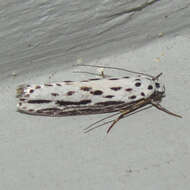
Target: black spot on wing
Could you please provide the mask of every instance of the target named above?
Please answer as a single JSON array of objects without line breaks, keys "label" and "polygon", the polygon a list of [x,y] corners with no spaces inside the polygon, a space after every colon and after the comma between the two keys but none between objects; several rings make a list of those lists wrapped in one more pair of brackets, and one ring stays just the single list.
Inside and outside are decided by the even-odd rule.
[{"label": "black spot on wing", "polygon": [[85,86],[82,86],[81,85],[80,90],[87,91],[89,91],[93,88]]},{"label": "black spot on wing", "polygon": [[68,91],[67,94],[67,96],[70,96],[74,94],[76,92],[74,91]]},{"label": "black spot on wing", "polygon": [[30,109],[27,111],[31,112],[34,112],[34,109]]},{"label": "black spot on wing", "polygon": [[115,96],[113,95],[106,95],[108,96],[104,96],[104,98],[113,98]]},{"label": "black spot on wing", "polygon": [[127,88],[126,90],[125,88],[125,91],[130,92],[134,89],[131,88]]},{"label": "black spot on wing", "polygon": [[136,97],[137,96],[133,95],[128,98],[130,99],[136,99]]},{"label": "black spot on wing", "polygon": [[44,86],[47,86],[50,87],[54,85],[50,84],[44,84]]},{"label": "black spot on wing", "polygon": [[141,85],[141,83],[140,82],[136,82],[135,85],[136,87],[140,87]]},{"label": "black spot on wing", "polygon": [[35,86],[35,89],[40,89],[41,87],[42,86],[39,85]]},{"label": "black spot on wing", "polygon": [[118,78],[109,78],[109,80],[118,80]]},{"label": "black spot on wing", "polygon": [[94,78],[92,79],[88,79],[91,81],[100,80],[100,78]]},{"label": "black spot on wing", "polygon": [[91,100],[86,99],[88,100],[83,100],[79,102],[79,106],[81,104],[87,104],[91,103]]},{"label": "black spot on wing", "polygon": [[64,101],[60,100],[56,101],[56,104],[60,106],[64,106],[75,105],[83,105],[91,103],[91,100],[87,99],[86,100],[82,100],[78,102],[70,101]]},{"label": "black spot on wing", "polygon": [[57,93],[51,93],[52,96],[59,96],[59,94]]},{"label": "black spot on wing", "polygon": [[95,104],[98,105],[107,106],[110,105],[115,105],[125,103],[124,101],[106,101],[104,102],[99,102]]},{"label": "black spot on wing", "polygon": [[68,80],[62,82],[69,83],[74,81]]},{"label": "black spot on wing", "polygon": [[21,101],[25,101],[27,99],[23,98],[18,99]]},{"label": "black spot on wing", "polygon": [[117,86],[119,87],[112,87],[109,89],[116,91],[120,90],[121,89],[123,88],[121,87]]},{"label": "black spot on wing", "polygon": [[97,90],[89,92],[94,95],[102,95],[103,93],[104,92],[100,90]]},{"label": "black spot on wing", "polygon": [[67,80],[68,81],[63,81],[66,85],[70,85],[73,84],[73,81]]},{"label": "black spot on wing", "polygon": [[152,84],[151,86],[150,84],[148,87],[148,90],[152,90],[153,88]]},{"label": "black spot on wing", "polygon": [[41,99],[43,100],[28,100],[27,103],[34,104],[40,104],[53,102],[50,100],[45,100]]},{"label": "black spot on wing", "polygon": [[36,111],[37,113],[41,113],[52,114],[56,112],[58,112],[62,110],[58,108],[44,108],[46,109],[41,109]]},{"label": "black spot on wing", "polygon": [[35,91],[32,89],[30,89],[29,93],[33,93]]},{"label": "black spot on wing", "polygon": [[122,78],[128,79],[131,77],[128,76],[126,76]]}]

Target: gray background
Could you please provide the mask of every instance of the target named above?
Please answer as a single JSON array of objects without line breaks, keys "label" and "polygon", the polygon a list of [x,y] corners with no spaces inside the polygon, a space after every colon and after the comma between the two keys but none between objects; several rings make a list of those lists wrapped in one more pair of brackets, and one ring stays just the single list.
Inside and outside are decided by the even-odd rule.
[{"label": "gray background", "polygon": [[[53,1],[43,0],[34,1],[30,0],[0,1],[0,108],[0,189],[6,190],[27,189],[35,190],[86,189],[163,189],[173,189],[178,190],[190,188],[190,137],[189,120],[190,108],[189,102],[190,60],[190,2],[186,0],[162,0],[158,1],[138,0],[98,0],[94,1],[86,0],[79,1],[69,0],[57,0]],[[116,66],[156,75],[160,72],[164,73],[162,79],[166,86],[166,96],[163,100],[162,105],[177,113],[183,115],[183,119],[176,118],[154,109],[147,110],[120,121],[107,137],[105,133],[107,127],[102,127],[88,134],[83,134],[83,129],[93,122],[108,115],[81,116],[60,118],[50,118],[25,115],[16,112],[16,105],[15,90],[18,85],[24,83],[36,83],[67,80],[80,80],[90,76],[83,74],[74,74],[72,64],[83,63],[97,65]],[[107,70],[104,72],[119,76],[125,73]],[[96,69],[89,70],[95,73]],[[85,67],[84,70],[90,69]]]}]

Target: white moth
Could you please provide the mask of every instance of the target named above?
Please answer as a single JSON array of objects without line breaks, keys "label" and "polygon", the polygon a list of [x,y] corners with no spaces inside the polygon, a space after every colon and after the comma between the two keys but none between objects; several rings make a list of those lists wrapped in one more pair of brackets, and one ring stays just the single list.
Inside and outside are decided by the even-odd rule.
[{"label": "white moth", "polygon": [[[111,126],[107,129],[107,134],[116,122],[125,117],[147,108],[150,108],[149,104],[169,114],[179,117],[181,116],[173,113],[164,108],[159,104],[161,100],[165,95],[165,90],[164,85],[159,82],[159,78],[161,74],[155,77],[146,74],[130,71],[135,76],[114,77],[100,78],[96,78],[80,81],[67,81],[51,83],[40,84],[20,85],[17,89],[17,97],[19,101],[17,105],[18,111],[23,113],[35,115],[59,117],[64,116],[98,114],[116,112],[115,114],[100,120],[94,123],[87,128],[86,127],[86,132],[105,124],[112,122]],[[120,115],[116,119],[97,125],[101,122],[118,114]],[[118,69],[130,72],[128,70],[112,67],[103,67],[105,68]],[[102,67],[100,66],[85,65],[85,66],[98,67]]]}]

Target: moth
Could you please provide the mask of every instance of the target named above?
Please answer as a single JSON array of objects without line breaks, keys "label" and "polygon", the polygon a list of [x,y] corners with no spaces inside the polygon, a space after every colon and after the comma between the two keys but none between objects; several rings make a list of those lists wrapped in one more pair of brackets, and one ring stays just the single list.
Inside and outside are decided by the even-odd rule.
[{"label": "moth", "polygon": [[[107,131],[108,134],[113,126],[121,119],[130,115],[151,107],[155,107],[171,115],[181,118],[181,116],[170,111],[160,105],[161,100],[165,95],[165,86],[159,81],[159,77],[163,74],[161,73],[155,77],[151,75],[114,67],[104,67],[102,68],[116,69],[132,73],[133,74],[121,77],[112,77],[110,76],[106,77],[102,72],[102,77],[79,81],[68,81],[40,84],[29,84],[21,85],[16,89],[18,101],[17,107],[19,112],[34,115],[58,117],[80,115],[99,114],[116,112],[115,113],[96,122],[86,128],[84,132],[88,132],[107,123],[111,123]],[[87,66],[100,68],[103,66],[84,65],[80,64],[79,66]],[[104,122],[108,119],[115,116],[117,118]]]}]

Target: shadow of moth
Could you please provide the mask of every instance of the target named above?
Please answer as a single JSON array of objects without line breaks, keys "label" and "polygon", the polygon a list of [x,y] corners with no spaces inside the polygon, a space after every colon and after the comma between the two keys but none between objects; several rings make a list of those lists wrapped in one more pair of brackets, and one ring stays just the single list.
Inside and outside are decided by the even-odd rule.
[{"label": "shadow of moth", "polygon": [[[171,112],[159,104],[165,95],[165,88],[163,84],[159,82],[159,78],[162,73],[161,73],[155,77],[147,74],[136,72],[114,67],[104,67],[102,68],[116,69],[133,73],[132,76],[117,77],[93,78],[81,81],[68,81],[40,84],[31,84],[21,85],[16,89],[18,101],[17,107],[19,112],[34,115],[58,117],[80,115],[99,114],[115,112],[114,114],[98,121],[89,126],[84,131],[88,132],[107,123],[111,123],[107,131],[107,134],[115,124],[121,119],[135,113],[151,107],[154,107],[176,117],[181,117],[181,116]],[[102,67],[103,66],[83,65],[82,64],[78,66]],[[119,116],[115,119],[107,121],[107,119],[115,116]]]}]

